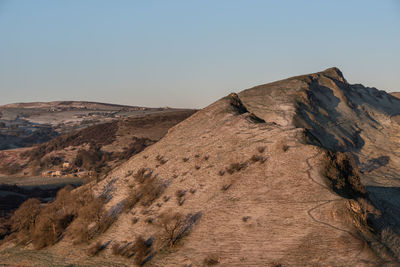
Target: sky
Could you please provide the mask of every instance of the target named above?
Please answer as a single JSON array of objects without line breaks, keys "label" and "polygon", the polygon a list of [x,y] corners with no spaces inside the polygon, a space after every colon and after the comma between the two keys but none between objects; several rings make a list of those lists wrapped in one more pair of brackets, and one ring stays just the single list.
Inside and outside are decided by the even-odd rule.
[{"label": "sky", "polygon": [[174,107],[201,108],[232,92],[237,92],[250,87],[297,75],[316,72],[335,66],[341,69],[347,81],[388,91],[400,91],[400,0],[342,0],[332,1],[310,0],[167,0],[108,0],[0,0],[0,104],[22,102],[64,100],[84,100],[154,107],[167,106]]}]

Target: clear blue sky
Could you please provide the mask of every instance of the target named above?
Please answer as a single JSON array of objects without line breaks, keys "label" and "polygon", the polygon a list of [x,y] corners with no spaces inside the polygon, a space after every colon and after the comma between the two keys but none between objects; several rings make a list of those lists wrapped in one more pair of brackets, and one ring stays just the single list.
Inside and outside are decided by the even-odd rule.
[{"label": "clear blue sky", "polygon": [[339,0],[333,1],[311,0],[247,0],[167,0],[106,1],[94,0],[0,0],[0,103],[60,100],[87,100],[147,106],[204,107],[232,91],[236,91],[291,76],[319,71],[334,66],[339,67],[350,83],[359,83],[389,91],[400,91],[400,0]]}]

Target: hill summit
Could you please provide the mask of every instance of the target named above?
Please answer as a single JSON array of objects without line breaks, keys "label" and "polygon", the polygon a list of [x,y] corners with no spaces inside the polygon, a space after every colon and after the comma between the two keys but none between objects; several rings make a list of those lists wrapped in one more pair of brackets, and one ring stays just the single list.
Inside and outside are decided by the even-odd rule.
[{"label": "hill summit", "polygon": [[[70,246],[78,238],[71,234],[81,213],[65,229],[61,239],[46,251],[55,255],[69,255],[80,246],[89,247],[99,244],[99,251],[93,259],[81,252],[74,252],[75,258],[71,262],[92,262],[108,259],[115,265],[148,264],[152,266],[203,266],[208,265],[239,266],[369,266],[396,265],[400,257],[399,220],[400,128],[400,100],[383,91],[356,84],[349,84],[339,69],[331,68],[324,71],[257,86],[237,93],[232,93],[201,110],[172,128],[163,138],[109,173],[104,180],[84,186],[71,192],[77,194],[90,187],[94,195],[104,200],[105,216],[112,221],[105,230],[91,236],[84,245]],[[99,221],[92,221],[87,230],[98,229]]]}]

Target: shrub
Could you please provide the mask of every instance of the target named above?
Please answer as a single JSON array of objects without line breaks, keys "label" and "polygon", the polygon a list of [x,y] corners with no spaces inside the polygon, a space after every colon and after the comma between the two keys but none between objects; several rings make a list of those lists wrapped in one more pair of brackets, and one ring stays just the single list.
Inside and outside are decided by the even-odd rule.
[{"label": "shrub", "polygon": [[134,242],[130,242],[124,245],[122,245],[119,243],[114,243],[111,249],[113,255],[118,255],[129,258],[133,256],[134,256],[134,260],[135,264],[140,265],[142,265],[146,260],[147,255],[149,254],[151,250],[152,242],[147,242],[142,236],[138,236],[135,240]]},{"label": "shrub", "polygon": [[247,163],[243,162],[244,163],[240,163],[236,162],[237,163],[232,163],[227,169],[226,167],[226,171],[230,174],[233,174],[234,172],[238,172],[246,168],[247,167]]},{"label": "shrub", "polygon": [[44,158],[40,161],[40,167],[43,168],[51,168],[51,167],[60,165],[63,161],[63,158],[61,157],[53,156],[49,156]]},{"label": "shrub", "polygon": [[178,203],[181,202],[182,198],[184,197],[187,192],[187,190],[184,190],[180,189],[176,191],[175,194],[177,198]]},{"label": "shrub", "polygon": [[164,159],[163,156],[157,155],[156,158],[157,161],[162,165],[166,163],[168,161]]},{"label": "shrub", "polygon": [[24,244],[32,239],[32,235],[35,225],[36,221],[41,209],[40,204],[41,202],[37,199],[32,198],[24,202],[15,212],[11,218],[11,231],[16,233],[17,240],[19,244]]},{"label": "shrub", "polygon": [[196,165],[195,168],[197,170],[199,170],[201,167],[198,165]]},{"label": "shrub", "polygon": [[146,176],[146,178],[139,178],[138,177],[139,181],[144,181],[135,188],[133,188],[130,192],[128,196],[125,200],[123,206],[123,210],[126,212],[133,208],[136,204],[140,202],[144,206],[148,206],[152,204],[157,198],[161,196],[165,188],[164,184],[150,173],[151,174],[140,175],[140,177]]},{"label": "shrub", "polygon": [[37,250],[54,244],[63,236],[66,231],[67,227],[71,225],[68,232],[77,243],[89,240],[97,234],[106,231],[110,225],[114,222],[115,216],[107,216],[104,210],[104,200],[94,197],[89,190],[84,191],[72,192],[72,187],[66,187],[59,191],[55,200],[41,208],[39,200],[31,199],[22,204],[20,208],[15,213],[12,219],[12,228],[16,236],[20,243],[27,243],[30,239]]},{"label": "shrub", "polygon": [[[115,153],[114,157],[120,160],[124,160],[128,159],[134,155],[139,153],[145,149],[147,147],[155,143],[156,142],[152,140],[147,138],[141,138],[133,137],[133,142],[130,143],[126,149],[125,147],[123,152]],[[145,158],[147,158],[146,155]]]},{"label": "shrub", "polygon": [[87,254],[90,256],[94,256],[96,255],[106,247],[99,241],[94,245],[88,249]]},{"label": "shrub", "polygon": [[226,184],[222,186],[221,190],[223,191],[227,191],[232,185],[233,184]]},{"label": "shrub", "polygon": [[142,196],[141,200],[141,204],[144,206],[148,206],[152,204],[154,200],[161,196],[161,195],[165,189],[165,185],[155,177],[154,177],[147,179],[145,183],[142,184],[139,188],[139,192]]},{"label": "shrub", "polygon": [[140,201],[141,197],[141,195],[136,193],[135,191],[131,191],[131,192],[125,200],[124,199],[123,206],[123,211],[128,212]]},{"label": "shrub", "polygon": [[189,214],[185,216],[182,213],[169,211],[160,215],[159,220],[159,225],[163,230],[163,234],[162,238],[170,248],[171,247],[175,246],[179,240],[185,236],[191,229],[194,224],[199,220],[201,216],[201,212],[194,214]]},{"label": "shrub", "polygon": [[108,219],[104,208],[104,200],[94,197],[90,195],[85,201],[85,204],[78,209],[78,214],[77,218],[71,226],[70,233],[74,239],[74,243],[79,243],[86,242],[96,236],[96,234],[101,233],[108,229],[108,228],[114,220]]},{"label": "shrub", "polygon": [[150,251],[150,247],[147,243],[142,236],[140,236],[136,238],[135,243],[135,251],[134,260],[135,264],[140,265],[142,265],[146,259],[146,257],[149,253]]},{"label": "shrub", "polygon": [[100,146],[96,145],[91,145],[89,149],[90,150],[85,150],[81,149],[79,150],[73,163],[75,167],[81,167],[88,170],[95,170],[99,172],[101,169],[105,164],[105,158],[103,158],[103,155],[107,155],[101,151]]},{"label": "shrub", "polygon": [[164,231],[165,239],[169,247],[173,247],[181,237],[185,229],[187,223],[185,217],[180,213],[165,213],[160,216],[160,224]]},{"label": "shrub", "polygon": [[121,247],[119,243],[114,243],[112,246],[111,250],[113,255],[120,255]]},{"label": "shrub", "polygon": [[221,176],[223,176],[225,173],[225,171],[223,170],[221,170],[217,173]]},{"label": "shrub", "polygon": [[36,249],[41,249],[48,246],[55,244],[61,236],[63,232],[73,219],[73,215],[68,214],[68,216],[58,212],[57,206],[53,205],[49,205],[42,209],[39,215],[33,232],[32,239],[33,244]]},{"label": "shrub", "polygon": [[193,194],[195,194],[197,190],[198,189],[193,188],[191,190],[190,188],[190,193]]},{"label": "shrub", "polygon": [[22,171],[23,167],[18,163],[15,162],[7,165],[3,165],[0,169],[1,172],[8,175],[13,175],[18,173]]},{"label": "shrub", "polygon": [[250,161],[254,163],[258,162],[263,163],[266,161],[266,158],[262,157],[264,156],[257,155],[253,155],[250,159]]},{"label": "shrub", "polygon": [[263,153],[265,150],[265,146],[261,146],[257,148],[257,150],[259,153]]},{"label": "shrub", "polygon": [[183,162],[187,162],[189,159],[189,157],[184,157],[183,160]]},{"label": "shrub", "polygon": [[220,258],[216,255],[215,254],[207,256],[204,260],[204,265],[207,266],[211,266],[219,264],[220,260]]},{"label": "shrub", "polygon": [[151,177],[152,173],[153,172],[149,169],[144,168],[140,168],[133,176],[136,181],[140,183],[143,183],[147,178]]}]

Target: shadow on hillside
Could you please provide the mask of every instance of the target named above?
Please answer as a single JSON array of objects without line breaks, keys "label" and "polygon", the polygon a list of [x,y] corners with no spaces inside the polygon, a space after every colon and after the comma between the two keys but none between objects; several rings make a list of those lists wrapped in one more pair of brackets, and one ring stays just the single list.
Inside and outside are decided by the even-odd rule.
[{"label": "shadow on hillside", "polygon": [[[369,198],[376,208],[377,207],[381,212],[387,224],[388,223],[392,226],[400,230],[400,187],[385,187],[367,186],[366,188],[369,195]],[[379,224],[375,226],[377,226],[381,229],[385,225],[381,225],[380,219],[376,222]]]},{"label": "shadow on hillside", "polygon": [[73,182],[64,182],[45,185],[20,185],[0,184],[0,218],[8,215],[16,209],[26,200],[30,198],[37,198],[44,202],[48,202],[53,200],[56,196],[58,191],[64,187],[68,185],[75,187],[81,186],[82,182],[75,181]]}]

